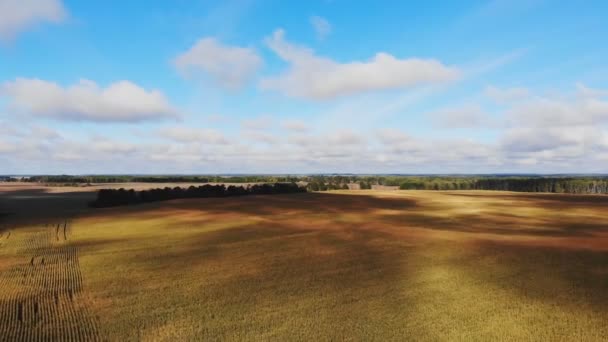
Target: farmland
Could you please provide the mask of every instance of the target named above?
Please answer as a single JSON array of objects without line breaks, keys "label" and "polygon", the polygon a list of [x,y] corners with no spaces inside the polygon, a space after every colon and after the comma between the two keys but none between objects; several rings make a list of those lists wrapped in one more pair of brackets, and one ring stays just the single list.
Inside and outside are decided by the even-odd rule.
[{"label": "farmland", "polygon": [[20,195],[19,208],[4,209],[18,214],[1,218],[0,255],[0,334],[4,339],[169,340],[604,340],[608,339],[608,229],[605,219],[608,197],[597,195],[540,194],[485,191],[337,191],[265,196],[187,199],[104,209],[87,209],[84,203],[93,196],[86,189],[6,188],[0,196]]}]

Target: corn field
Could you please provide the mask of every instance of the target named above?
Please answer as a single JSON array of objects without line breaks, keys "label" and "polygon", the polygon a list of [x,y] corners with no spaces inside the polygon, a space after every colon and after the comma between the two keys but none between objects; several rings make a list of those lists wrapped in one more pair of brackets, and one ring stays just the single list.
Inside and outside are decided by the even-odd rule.
[{"label": "corn field", "polygon": [[0,257],[13,261],[0,271],[0,341],[7,341],[92,341],[101,340],[97,321],[90,311],[86,294],[83,290],[83,280],[79,265],[78,248],[70,243],[71,227],[68,220],[33,229],[23,229],[0,232]]}]

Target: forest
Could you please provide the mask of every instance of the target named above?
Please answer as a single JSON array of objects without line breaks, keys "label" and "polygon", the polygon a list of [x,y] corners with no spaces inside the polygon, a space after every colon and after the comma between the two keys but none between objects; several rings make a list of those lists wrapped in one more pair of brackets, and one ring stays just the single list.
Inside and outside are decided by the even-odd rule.
[{"label": "forest", "polygon": [[566,193],[579,194],[608,194],[608,177],[588,176],[571,177],[567,176],[456,176],[356,176],[352,177],[338,176],[315,176],[308,180],[307,187],[310,191],[319,191],[343,189],[348,189],[348,184],[358,184],[360,189],[371,189],[372,185],[398,186],[402,190],[496,190],[505,191],[528,192]]},{"label": "forest", "polygon": [[123,188],[117,189],[103,189],[98,191],[96,200],[90,203],[89,206],[94,207],[107,207],[136,204],[186,198],[196,198],[225,197],[251,195],[263,195],[293,193],[306,192],[305,188],[301,187],[294,183],[277,183],[271,184],[266,183],[262,184],[256,184],[248,187],[231,185],[227,187],[223,185],[203,185],[198,187],[192,186],[185,188],[177,187],[171,188],[169,187],[137,191],[133,189],[127,190]]}]

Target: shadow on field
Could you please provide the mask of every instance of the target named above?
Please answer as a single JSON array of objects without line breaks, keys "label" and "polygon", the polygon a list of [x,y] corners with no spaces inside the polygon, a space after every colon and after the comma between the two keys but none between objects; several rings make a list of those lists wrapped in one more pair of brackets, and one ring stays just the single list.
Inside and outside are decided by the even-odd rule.
[{"label": "shadow on field", "polygon": [[[492,226],[495,218],[486,216],[465,216],[452,220],[432,220],[429,215],[414,215],[420,208],[408,199],[326,194],[305,194],[299,195],[238,198],[207,203],[201,210],[221,221],[227,215],[262,216],[262,220],[224,229],[195,233],[178,248],[170,248],[175,242],[168,242],[166,249],[158,248],[150,253],[131,256],[131,262],[156,272],[160,270],[168,279],[188,279],[193,272],[206,281],[188,283],[188,289],[210,304],[210,310],[230,322],[248,321],[264,313],[269,321],[260,320],[271,326],[283,324],[290,317],[307,317],[307,321],[321,326],[325,322],[314,315],[331,312],[331,328],[336,337],[349,336],[358,325],[380,327],[397,333],[405,320],[416,320],[417,310],[430,310],[440,322],[447,322],[451,311],[462,305],[475,306],[475,292],[458,292],[459,287],[470,286],[484,296],[483,309],[489,310],[488,294],[507,294],[508,302],[501,298],[495,309],[518,313],[536,300],[574,316],[577,309],[591,307],[604,316],[608,299],[608,252],[526,245],[493,239],[434,240],[402,233],[418,219],[416,226],[432,229],[480,233],[513,234],[518,222],[502,230]],[[603,226],[593,225],[569,232],[573,228],[545,218],[553,231],[565,230],[564,236],[580,234],[586,229],[592,231]],[[400,224],[386,225],[393,218],[373,211],[388,207],[403,211]],[[360,224],[337,220],[339,214],[354,212],[366,216],[366,224]],[[558,233],[544,235],[530,228],[516,233],[543,240]],[[239,323],[228,323],[223,329],[243,329]],[[176,295],[184,289],[175,288],[167,291],[174,291]],[[333,215],[306,217],[313,214],[337,214]],[[171,202],[182,209],[185,203]],[[466,224],[471,228],[457,230]],[[449,300],[445,303],[435,302],[442,299]],[[517,219],[505,213],[507,219]],[[401,319],[392,322],[393,315]]]},{"label": "shadow on field", "polygon": [[34,189],[24,189],[4,191],[0,192],[0,212],[4,212],[7,216],[4,218],[12,223],[27,224],[31,224],[44,223],[51,220],[55,220],[80,214],[88,210],[87,203],[95,199],[96,195],[96,191],[55,192],[48,192],[46,189],[36,188]]},{"label": "shadow on field", "polygon": [[[475,256],[478,261],[474,261],[474,270],[469,273],[481,281],[490,283],[495,287],[511,291],[521,297],[542,300],[548,302],[555,302],[567,306],[574,307],[583,303],[592,307],[599,312],[605,312],[608,305],[608,251],[578,250],[537,246],[527,246],[501,241],[484,241],[477,244]],[[493,262],[485,263],[484,261],[490,260]]]},{"label": "shadow on field", "polygon": [[[449,215],[438,215],[451,208],[434,207],[419,203],[416,199],[404,197],[378,197],[371,195],[356,195],[329,193],[306,193],[300,194],[247,196],[235,198],[215,198],[175,200],[122,208],[118,209],[122,213],[129,213],[133,215],[142,215],[148,218],[161,218],[176,212],[203,213],[207,215],[244,215],[272,220],[275,215],[290,215],[294,217],[292,225],[305,226],[309,224],[306,218],[318,218],[324,216],[329,220],[333,219],[338,220],[342,214],[358,215],[371,223],[379,223],[392,226],[396,229],[407,228],[417,228],[430,230],[512,236],[547,237],[592,237],[599,233],[608,232],[608,224],[594,219],[565,219],[559,214],[578,206],[586,208],[608,209],[608,196],[560,195],[531,194],[513,195],[506,194],[494,195],[488,192],[480,194],[446,193],[451,197],[479,198],[480,203],[463,203],[460,208],[477,207],[485,209],[477,213],[461,212],[449,212]],[[527,215],[518,214],[511,209],[532,208],[541,207],[553,211],[535,215]],[[107,209],[102,209],[97,212],[102,215]],[[383,211],[390,210],[392,213],[379,213]],[[116,209],[110,209],[107,213],[114,212]]]},{"label": "shadow on field", "polygon": [[[328,214],[351,213],[363,213],[381,209],[404,210],[414,208],[417,204],[416,200],[407,198],[389,198],[364,195],[356,195],[329,193],[302,193],[298,194],[262,195],[244,196],[240,197],[173,200],[160,203],[157,207],[165,209],[194,210],[215,213],[232,213],[245,214],[253,216],[270,216],[278,214]],[[304,221],[307,217],[301,217]]]},{"label": "shadow on field", "polygon": [[[315,332],[323,332],[335,340],[347,340],[355,335],[369,341],[380,335],[385,340],[398,340],[404,336],[441,338],[458,329],[483,333],[512,318],[517,332],[524,330],[529,338],[542,330],[563,329],[556,317],[575,320],[592,308],[590,316],[604,318],[608,313],[608,245],[605,238],[593,235],[606,231],[606,226],[595,221],[604,204],[602,200],[586,199],[599,207],[590,217],[559,216],[571,202],[586,208],[585,200],[541,198],[537,201],[558,202],[547,210],[528,210],[535,205],[535,196],[483,193],[478,200],[454,201],[460,194],[422,194],[411,197],[377,197],[371,194],[306,193],[285,195],[177,200],[126,207],[95,210],[89,214],[118,223],[107,227],[118,232],[137,221],[137,228],[129,241],[109,240],[100,245],[92,244],[84,249],[104,247],[108,244],[124,270],[117,293],[124,287],[133,291],[133,301],[124,305],[127,311],[137,305],[140,315],[149,315],[163,322],[187,318],[200,322],[208,336],[241,339],[284,331],[305,333],[303,340],[315,340]],[[602,247],[595,250],[585,250],[587,242],[597,240]],[[114,271],[115,262],[110,260],[104,272]],[[179,301],[180,311],[173,309]],[[149,227],[151,237],[144,234]]]},{"label": "shadow on field", "polygon": [[[252,296],[274,301],[298,300],[306,297],[322,295],[339,303],[343,301],[350,302],[358,300],[355,295],[359,290],[370,287],[391,288],[392,284],[407,276],[402,255],[408,250],[404,245],[395,242],[394,235],[383,230],[366,229],[349,223],[326,219],[315,223],[307,221],[305,216],[299,214],[350,212],[354,210],[363,212],[385,207],[406,208],[415,205],[413,201],[395,200],[363,196],[320,194],[301,194],[303,195],[256,196],[222,200],[204,200],[196,201],[206,213],[256,215],[271,218],[276,214],[293,213],[289,218],[258,221],[220,230],[196,233],[185,242],[180,242],[180,248],[155,249],[152,254],[138,254],[131,261],[146,268],[152,262],[155,269],[162,268],[178,279],[192,272],[216,271],[208,276],[217,280],[211,284],[207,284],[200,290],[226,301],[238,301],[242,309],[256,311],[256,307],[246,308]],[[376,298],[386,306],[400,305],[396,297],[380,297]],[[191,205],[185,201],[180,203],[174,202],[163,204],[186,209]]]},{"label": "shadow on field", "polygon": [[560,221],[556,219],[541,218],[529,219],[513,215],[499,213],[469,214],[455,214],[448,217],[441,217],[416,213],[408,213],[399,215],[385,215],[381,220],[392,224],[432,230],[471,233],[505,235],[510,236],[553,237],[592,237],[601,232],[608,232],[608,225],[601,222],[576,222]]}]

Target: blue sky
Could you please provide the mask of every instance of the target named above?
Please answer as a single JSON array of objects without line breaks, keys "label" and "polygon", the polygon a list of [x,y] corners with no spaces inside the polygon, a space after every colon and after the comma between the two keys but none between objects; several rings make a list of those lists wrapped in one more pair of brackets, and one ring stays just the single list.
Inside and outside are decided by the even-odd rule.
[{"label": "blue sky", "polygon": [[453,1],[292,1],[258,0],[209,1],[142,1],[0,0],[0,173],[290,173],[335,172],[378,173],[607,172],[608,160],[608,48],[608,3],[601,1],[574,2],[533,0]]}]

